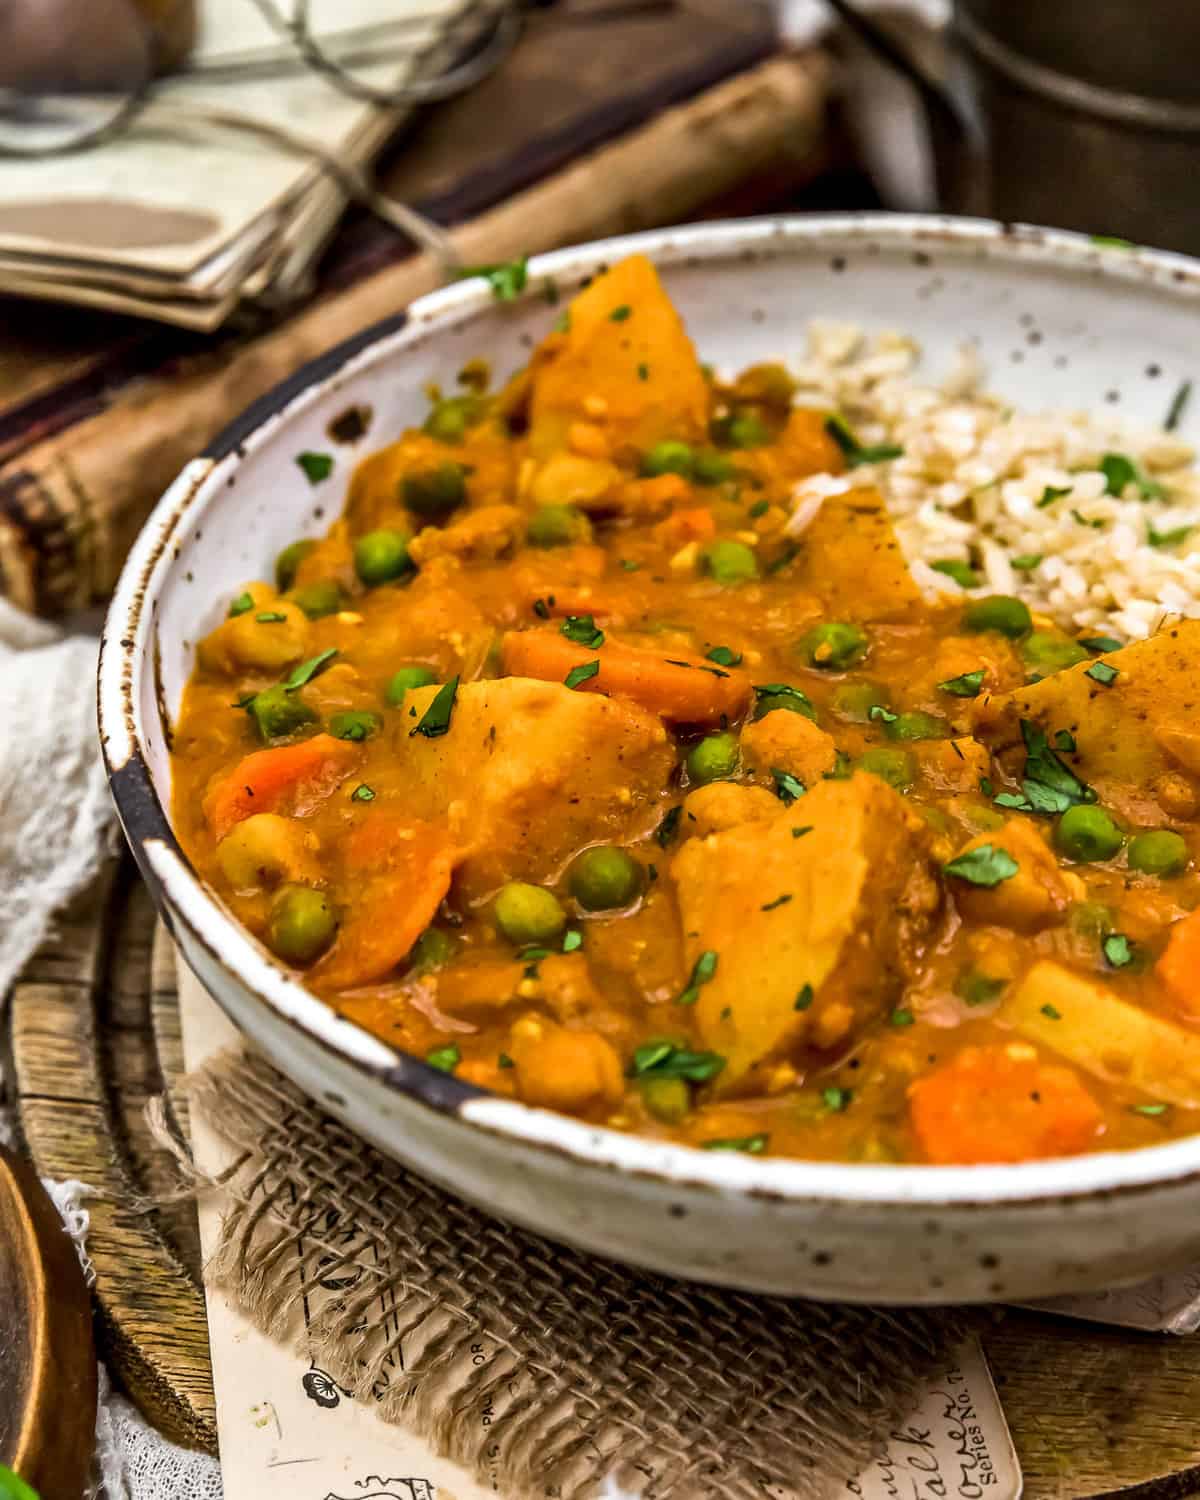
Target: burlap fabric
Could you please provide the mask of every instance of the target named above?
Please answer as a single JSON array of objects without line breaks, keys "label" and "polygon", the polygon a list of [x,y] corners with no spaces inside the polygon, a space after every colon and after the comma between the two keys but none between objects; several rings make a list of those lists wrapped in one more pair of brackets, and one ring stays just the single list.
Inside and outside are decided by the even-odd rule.
[{"label": "burlap fabric", "polygon": [[373,1400],[384,1420],[406,1424],[507,1498],[582,1500],[608,1478],[653,1500],[717,1496],[749,1500],[777,1487],[805,1497],[836,1493],[875,1453],[926,1377],[937,1370],[963,1332],[954,1314],[935,1310],[883,1311],[742,1294],[660,1278],[588,1257],[493,1219],[399,1168],[329,1118],[261,1059],[225,1053],[187,1082],[186,1095],[236,1152],[236,1164],[222,1181],[231,1195],[222,1243],[205,1274],[266,1333],[303,1342],[303,1355],[358,1398]]}]

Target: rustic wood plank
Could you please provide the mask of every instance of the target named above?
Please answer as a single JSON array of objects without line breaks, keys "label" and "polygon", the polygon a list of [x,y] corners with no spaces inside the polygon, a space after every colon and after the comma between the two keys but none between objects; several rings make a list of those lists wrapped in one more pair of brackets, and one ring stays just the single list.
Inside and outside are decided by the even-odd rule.
[{"label": "rustic wood plank", "polygon": [[89,1471],[94,1444],[97,1383],[89,1295],[75,1250],[56,1211],[29,1164],[0,1148],[0,1349],[4,1355],[3,1377],[0,1381],[0,1461],[46,1497],[79,1500]]}]

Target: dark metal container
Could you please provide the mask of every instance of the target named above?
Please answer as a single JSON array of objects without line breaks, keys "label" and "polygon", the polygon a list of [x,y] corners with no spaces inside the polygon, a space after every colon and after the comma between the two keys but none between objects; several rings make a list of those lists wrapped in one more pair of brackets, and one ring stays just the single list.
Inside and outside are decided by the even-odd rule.
[{"label": "dark metal container", "polygon": [[951,34],[958,75],[956,93],[964,101],[977,147],[971,169],[939,172],[948,208],[1059,226],[1200,254],[1200,0],[956,0]]}]

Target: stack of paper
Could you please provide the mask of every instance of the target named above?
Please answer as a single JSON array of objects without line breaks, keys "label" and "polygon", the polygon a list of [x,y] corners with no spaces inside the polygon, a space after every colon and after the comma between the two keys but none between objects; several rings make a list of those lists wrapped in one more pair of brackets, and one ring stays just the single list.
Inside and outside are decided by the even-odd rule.
[{"label": "stack of paper", "polygon": [[[296,60],[296,53],[250,0],[199,0],[200,38],[185,70],[158,85],[150,105],[117,138],[82,151],[35,160],[0,159],[0,292],[96,305],[204,330],[215,328],[244,300],[288,300],[304,289],[310,267],[346,204],[346,190],[296,141],[311,140],[346,168],[365,169],[408,112],[405,107],[360,101]],[[487,38],[508,6],[506,0],[310,0],[308,25],[326,53],[351,66],[354,77],[375,89],[390,90],[435,77]],[[265,134],[216,122],[240,116],[293,137],[292,149]]]}]

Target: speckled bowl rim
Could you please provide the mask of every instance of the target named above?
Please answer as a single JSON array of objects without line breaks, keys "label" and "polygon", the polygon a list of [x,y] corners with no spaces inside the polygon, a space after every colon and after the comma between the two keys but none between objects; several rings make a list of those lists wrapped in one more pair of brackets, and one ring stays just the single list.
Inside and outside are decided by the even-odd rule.
[{"label": "speckled bowl rim", "polygon": [[[311,361],[248,408],[180,475],[161,499],[133,546],[113,598],[101,643],[98,689],[101,744],[119,817],[156,901],[173,932],[181,928],[237,984],[311,1041],[427,1109],[456,1116],[470,1127],[591,1167],[670,1185],[810,1207],[821,1205],[980,1209],[1002,1204],[1083,1208],[1089,1200],[1147,1192],[1200,1179],[1200,1134],[1164,1145],[1012,1165],[945,1166],[833,1163],[716,1153],[618,1132],[496,1097],[386,1046],[314,996],[234,919],[182,855],[149,771],[140,701],[145,674],[154,672],[153,607],[172,565],[172,545],[201,518],[206,504],[250,452],[273,437],[292,417],[335,392],[343,378],[389,360],[414,329],[424,334],[480,313],[492,300],[487,284],[473,279],[434,292]],[[788,256],[794,249],[942,251],[980,263],[1038,263],[1111,282],[1117,296],[1123,283],[1156,287],[1186,303],[1200,297],[1200,262],[1177,254],[1112,244],[1067,232],[986,220],[919,215],[862,214],[768,218],[650,231],[572,247],[530,260],[530,288],[551,277],[583,276],[623,255],[642,250],[660,263],[724,265],[734,275],[738,262]]]}]

